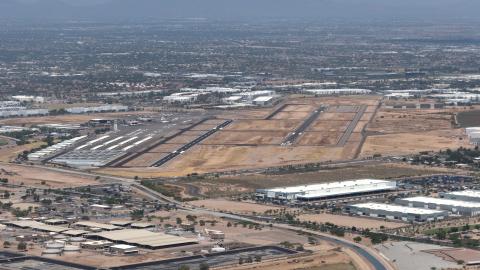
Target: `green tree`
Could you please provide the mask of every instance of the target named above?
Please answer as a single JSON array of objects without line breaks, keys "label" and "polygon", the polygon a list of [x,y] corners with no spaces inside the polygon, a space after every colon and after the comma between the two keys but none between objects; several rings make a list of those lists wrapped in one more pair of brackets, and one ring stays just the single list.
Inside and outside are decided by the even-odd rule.
[{"label": "green tree", "polygon": [[439,229],[435,234],[436,238],[440,240],[442,240],[446,239],[447,233],[444,229]]},{"label": "green tree", "polygon": [[205,262],[202,262],[199,266],[199,270],[208,270],[210,269],[209,265]]},{"label": "green tree", "polygon": [[356,236],[358,237],[353,238],[354,242],[358,243],[361,242],[362,238],[360,236]]},{"label": "green tree", "polygon": [[23,242],[18,243],[17,248],[18,250],[22,251],[27,249],[27,245],[26,243],[22,241]]}]

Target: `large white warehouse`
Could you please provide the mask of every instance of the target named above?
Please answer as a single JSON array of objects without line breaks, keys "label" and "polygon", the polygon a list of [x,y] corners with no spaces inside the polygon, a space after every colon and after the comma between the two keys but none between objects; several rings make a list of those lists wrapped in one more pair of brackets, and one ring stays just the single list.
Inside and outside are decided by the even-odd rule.
[{"label": "large white warehouse", "polygon": [[412,197],[410,198],[400,198],[395,201],[398,204],[411,207],[415,207],[429,209],[439,209],[448,211],[454,214],[458,214],[468,216],[475,216],[480,215],[480,202],[473,202],[457,200],[439,198],[425,197]]},{"label": "large white warehouse", "polygon": [[396,182],[383,180],[369,179],[363,179],[359,180],[356,180],[310,185],[264,189],[257,190],[257,196],[265,199],[276,200],[313,200],[335,198],[344,197],[353,195],[370,194],[388,191],[396,189]]},{"label": "large white warehouse", "polygon": [[379,203],[363,203],[359,204],[356,204],[346,207],[347,211],[353,214],[393,220],[399,220],[411,222],[421,222],[441,220],[447,216],[447,212],[439,210],[417,208],[395,205]]},{"label": "large white warehouse", "polygon": [[462,191],[457,191],[445,193],[441,194],[441,197],[448,199],[466,201],[476,202],[480,202],[480,190],[466,190]]}]

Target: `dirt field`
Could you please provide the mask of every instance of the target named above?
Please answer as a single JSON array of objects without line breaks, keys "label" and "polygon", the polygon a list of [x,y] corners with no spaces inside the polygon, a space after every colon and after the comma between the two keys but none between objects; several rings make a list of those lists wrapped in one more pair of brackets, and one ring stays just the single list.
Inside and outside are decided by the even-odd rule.
[{"label": "dirt field", "polygon": [[[33,168],[26,166],[22,166],[10,164],[0,164],[0,177],[5,177],[9,179],[9,183],[19,185],[22,183],[27,186],[36,187],[41,187],[45,188],[47,187],[58,188],[73,187],[89,185],[100,184],[95,179],[76,175],[72,175],[64,173],[51,171],[46,169],[38,168]],[[45,185],[41,185],[42,181],[45,181]]]},{"label": "dirt field", "polygon": [[295,105],[291,104],[293,105],[288,105],[281,111],[288,112],[310,112],[316,109],[316,106],[314,105],[307,105],[301,104]]},{"label": "dirt field", "polygon": [[239,120],[234,122],[229,126],[228,126],[227,130],[235,130],[250,131],[248,130],[257,131],[261,131],[265,130],[270,131],[290,131],[300,124],[301,120]]},{"label": "dirt field", "polygon": [[309,116],[311,112],[307,111],[282,111],[278,113],[271,119],[279,120],[288,119],[303,119]]},{"label": "dirt field", "polygon": [[147,177],[166,176],[177,176],[189,174],[194,172],[199,173],[246,168],[255,168],[276,165],[303,163],[314,160],[317,161],[324,161],[341,158],[341,148],[314,147],[308,146],[283,147],[281,146],[258,146],[254,147],[246,146],[223,146],[197,145],[184,154],[161,167],[157,168],[129,168],[128,170],[111,168],[102,169],[101,171],[118,175]]},{"label": "dirt field", "polygon": [[0,147],[0,162],[9,162],[14,160],[17,156],[25,151],[29,151],[32,149],[37,148],[46,143],[40,141],[36,141],[31,143],[18,146],[16,145],[8,145]]},{"label": "dirt field", "polygon": [[299,145],[325,146],[332,146],[336,145],[343,133],[341,132],[305,132],[300,138],[297,143]]},{"label": "dirt field", "polygon": [[411,133],[403,133],[383,135],[373,136],[369,136],[366,140],[361,152],[361,157],[367,157],[376,154],[381,154],[385,156],[410,154],[433,150],[435,151],[449,149],[455,149],[461,146],[465,147],[469,147],[468,141],[465,137],[462,130],[458,129],[454,130],[441,130],[425,132]]},{"label": "dirt field", "polygon": [[340,215],[337,215],[322,213],[320,214],[308,214],[300,215],[299,218],[302,221],[309,221],[321,223],[329,222],[341,226],[351,227],[353,226],[364,229],[379,229],[382,225],[386,228],[398,228],[409,224],[386,221],[378,219],[373,219],[360,217]]},{"label": "dirt field", "polygon": [[308,131],[312,131],[331,132],[337,131],[341,132],[345,131],[350,122],[351,121],[345,120],[331,120],[327,121],[321,120],[322,121],[317,121],[311,125]]},{"label": "dirt field", "polygon": [[263,213],[268,210],[272,210],[281,209],[281,207],[278,207],[253,203],[231,201],[223,199],[210,199],[206,200],[191,201],[190,204],[200,207],[204,207],[215,210],[223,211],[227,211],[242,214],[246,214],[254,212],[259,213]]},{"label": "dirt field", "polygon": [[280,145],[289,132],[285,131],[230,131],[226,130],[217,133],[212,136],[204,141],[201,145],[218,145],[241,144],[247,144],[270,145]]},{"label": "dirt field", "polygon": [[382,109],[377,114],[375,118],[369,126],[368,125],[367,131],[386,134],[393,133],[403,133],[427,131],[433,130],[452,129],[452,113],[446,111],[424,110],[419,110],[399,111]]}]

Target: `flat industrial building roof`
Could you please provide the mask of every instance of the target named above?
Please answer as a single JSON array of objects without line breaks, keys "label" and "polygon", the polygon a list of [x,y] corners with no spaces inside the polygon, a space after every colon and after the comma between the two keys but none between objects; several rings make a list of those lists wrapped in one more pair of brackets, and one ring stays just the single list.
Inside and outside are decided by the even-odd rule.
[{"label": "flat industrial building roof", "polygon": [[63,231],[62,234],[70,236],[78,236],[89,233],[89,231],[81,230],[72,230],[74,229],[71,230]]},{"label": "flat industrial building roof", "polygon": [[399,199],[403,201],[414,202],[419,202],[428,204],[432,204],[443,205],[460,207],[469,208],[480,208],[480,203],[457,200],[447,199],[428,197],[423,197],[419,196],[421,197],[415,197],[405,198]]},{"label": "flat industrial building roof", "polygon": [[362,179],[358,180],[354,180],[338,182],[310,185],[279,188],[260,190],[259,191],[267,194],[268,197],[270,193],[279,194],[293,195],[299,199],[311,199],[341,196],[359,193],[368,193],[386,190],[392,190],[396,188],[396,182],[394,181],[379,180],[373,179]]},{"label": "flat industrial building roof", "polygon": [[266,189],[266,191],[284,193],[295,193],[308,192],[324,190],[335,188],[354,188],[361,185],[389,184],[395,183],[391,181],[372,179],[360,179],[358,180],[353,180],[337,182],[309,185],[297,186]]},{"label": "flat industrial building roof", "polygon": [[77,226],[87,227],[92,228],[98,228],[106,230],[117,230],[122,228],[120,227],[109,224],[100,223],[88,221],[81,221],[74,224]]},{"label": "flat industrial building roof", "polygon": [[70,229],[66,227],[49,225],[37,221],[29,220],[20,220],[16,221],[12,221],[6,222],[7,225],[11,225],[22,228],[29,228],[42,231],[54,232],[58,233],[69,230]]},{"label": "flat industrial building roof", "polygon": [[109,231],[98,233],[91,234],[88,236],[93,236],[108,240],[115,242],[121,242],[126,244],[133,245],[141,246],[151,248],[158,248],[191,244],[198,243],[198,241],[194,239],[190,239],[182,237],[156,232],[152,232],[147,230],[141,229],[125,229],[123,230]]},{"label": "flat industrial building roof", "polygon": [[444,211],[429,209],[418,208],[395,205],[379,203],[360,203],[362,204],[357,204],[351,205],[351,206],[359,208],[365,208],[373,210],[382,210],[392,212],[399,212],[407,214],[423,215],[436,214],[440,214],[445,213]]},{"label": "flat industrial building roof", "polygon": [[458,191],[450,192],[446,193],[446,194],[458,196],[462,196],[476,198],[480,198],[480,190],[466,190],[462,191]]}]

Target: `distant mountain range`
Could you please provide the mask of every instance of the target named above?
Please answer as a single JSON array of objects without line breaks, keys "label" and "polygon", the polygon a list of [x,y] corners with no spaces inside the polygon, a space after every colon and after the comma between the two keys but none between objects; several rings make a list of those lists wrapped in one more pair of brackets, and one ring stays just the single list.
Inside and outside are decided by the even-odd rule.
[{"label": "distant mountain range", "polygon": [[309,19],[347,21],[367,21],[371,20],[392,21],[400,20],[407,21],[411,20],[444,21],[469,20],[480,21],[480,16],[476,15],[480,9],[480,1],[476,0],[0,0],[0,18],[43,20],[47,19],[58,20],[81,19],[106,20],[114,20],[154,18],[160,19],[175,18],[189,18],[230,19],[234,20],[241,19]]}]

